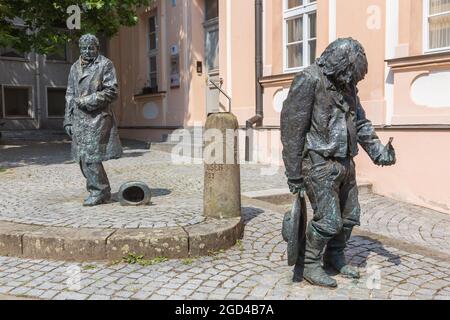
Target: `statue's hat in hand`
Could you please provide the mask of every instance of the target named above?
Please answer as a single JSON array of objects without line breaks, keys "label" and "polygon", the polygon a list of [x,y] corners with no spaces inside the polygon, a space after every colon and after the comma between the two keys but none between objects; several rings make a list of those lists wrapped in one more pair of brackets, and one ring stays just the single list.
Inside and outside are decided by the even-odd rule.
[{"label": "statue's hat in hand", "polygon": [[291,211],[286,213],[283,221],[282,232],[283,239],[288,243],[287,247],[288,263],[289,266],[292,266],[296,264],[300,251],[304,252],[300,246],[304,243],[304,239],[306,235],[307,215],[306,205],[304,197],[300,193],[297,194]]}]

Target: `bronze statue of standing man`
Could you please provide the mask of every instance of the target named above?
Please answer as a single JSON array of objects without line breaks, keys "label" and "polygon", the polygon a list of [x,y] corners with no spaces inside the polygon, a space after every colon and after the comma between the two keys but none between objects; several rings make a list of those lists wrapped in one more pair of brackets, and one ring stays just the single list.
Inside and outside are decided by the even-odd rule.
[{"label": "bronze statue of standing man", "polygon": [[90,195],[84,202],[83,206],[95,206],[108,202],[111,197],[111,190],[108,178],[102,164],[103,161],[120,158],[122,154],[122,148],[113,112],[110,104],[118,97],[118,85],[114,66],[110,60],[99,54],[99,41],[94,35],[86,34],[81,37],[79,44],[81,56],[71,67],[66,95],[66,108],[64,124],[65,131],[72,139],[72,155],[75,161],[79,163],[83,174],[87,181],[87,189]]},{"label": "bronze statue of standing man", "polygon": [[294,281],[301,281],[302,277],[312,284],[327,287],[337,287],[336,281],[325,272],[321,264],[322,256],[324,266],[334,268],[344,276],[352,278],[360,278],[358,270],[347,263],[344,254],[344,249],[354,227],[360,225],[360,207],[358,201],[358,190],[356,180],[354,157],[358,154],[358,144],[362,146],[374,163],[381,166],[395,165],[396,159],[395,152],[390,141],[385,147],[380,141],[371,123],[366,117],[358,96],[357,83],[364,79],[368,71],[368,63],[362,44],[351,38],[344,38],[331,43],[319,59],[313,64],[298,74],[293,81],[288,97],[284,104],[281,116],[281,132],[283,147],[283,157],[290,190],[295,194],[306,192],[314,210],[314,215],[307,227],[305,241],[299,247],[298,259],[294,273]]}]

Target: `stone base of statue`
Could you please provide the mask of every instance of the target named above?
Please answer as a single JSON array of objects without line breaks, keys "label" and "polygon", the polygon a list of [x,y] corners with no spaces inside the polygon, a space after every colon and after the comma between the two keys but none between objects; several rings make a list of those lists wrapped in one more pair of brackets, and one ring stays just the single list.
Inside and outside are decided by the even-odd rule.
[{"label": "stone base of statue", "polygon": [[[177,165],[172,163],[170,153],[150,152],[137,142],[125,143],[127,150],[122,159],[109,161],[105,165],[113,194],[111,202],[95,207],[81,207],[82,200],[88,195],[78,163],[69,163],[69,143],[60,142],[51,148],[45,148],[45,152],[54,154],[54,162],[43,166],[19,167],[2,174],[2,183],[9,186],[0,190],[0,256],[14,256],[23,258],[77,261],[117,261],[130,254],[143,255],[147,260],[162,257],[180,259],[209,255],[234,246],[243,233],[243,225],[240,214],[223,219],[205,215],[203,205],[203,165]],[[132,205],[122,206],[121,199],[131,202],[145,198],[147,190],[129,190],[125,187],[143,185],[137,183],[126,185],[131,181],[145,183],[150,189],[151,203],[138,206]],[[44,152],[40,145],[29,152]],[[123,185],[122,196],[118,193]]]}]

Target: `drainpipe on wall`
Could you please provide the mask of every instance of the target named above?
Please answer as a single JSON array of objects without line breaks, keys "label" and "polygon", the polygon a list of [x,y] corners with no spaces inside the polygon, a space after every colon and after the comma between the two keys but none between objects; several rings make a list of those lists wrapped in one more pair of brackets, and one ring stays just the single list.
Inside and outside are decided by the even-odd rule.
[{"label": "drainpipe on wall", "polygon": [[256,114],[251,118],[246,121],[246,135],[245,158],[246,162],[250,161],[251,149],[253,142],[253,138],[250,142],[250,133],[253,137],[253,127],[256,123],[257,126],[262,126],[264,117],[263,106],[263,96],[262,87],[260,83],[260,80],[263,74],[263,0],[255,0],[255,62],[256,106]]},{"label": "drainpipe on wall", "polygon": [[37,129],[41,129],[41,122],[42,118],[41,111],[41,83],[40,79],[41,75],[41,65],[40,60],[41,56],[34,51],[34,63],[35,73],[36,99],[36,108],[34,109],[36,113],[35,115],[37,122]]}]

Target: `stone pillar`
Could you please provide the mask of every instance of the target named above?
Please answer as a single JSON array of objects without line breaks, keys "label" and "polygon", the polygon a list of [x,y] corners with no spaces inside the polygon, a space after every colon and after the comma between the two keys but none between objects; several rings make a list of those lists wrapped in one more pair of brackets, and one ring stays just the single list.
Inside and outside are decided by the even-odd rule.
[{"label": "stone pillar", "polygon": [[208,116],[205,127],[204,139],[205,143],[204,156],[204,215],[211,218],[222,219],[241,217],[240,168],[238,150],[238,131],[239,125],[236,117],[230,113],[215,113]]}]

